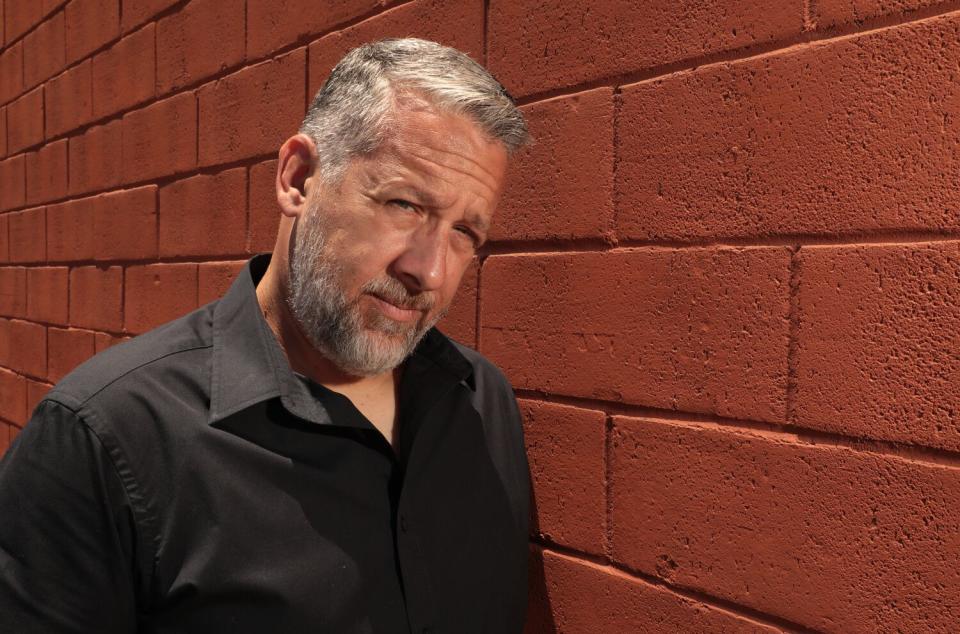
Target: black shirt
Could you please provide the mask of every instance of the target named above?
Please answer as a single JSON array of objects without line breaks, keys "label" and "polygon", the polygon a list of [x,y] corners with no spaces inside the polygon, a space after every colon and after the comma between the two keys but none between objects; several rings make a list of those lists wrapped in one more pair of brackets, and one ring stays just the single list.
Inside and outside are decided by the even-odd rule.
[{"label": "black shirt", "polygon": [[259,255],[245,268],[223,299],[94,357],[52,388],[0,464],[0,632],[337,632],[520,632],[525,610],[529,481],[516,402],[504,376],[480,355],[431,329],[405,364],[398,396],[399,439],[396,452],[347,398],[294,373],[262,315],[254,292],[270,258]]}]

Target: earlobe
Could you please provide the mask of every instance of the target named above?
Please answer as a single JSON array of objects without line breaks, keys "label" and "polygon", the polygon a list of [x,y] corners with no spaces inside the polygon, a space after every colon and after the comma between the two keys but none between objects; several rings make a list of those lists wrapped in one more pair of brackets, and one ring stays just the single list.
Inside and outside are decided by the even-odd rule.
[{"label": "earlobe", "polygon": [[287,140],[281,147],[279,152],[276,179],[276,191],[278,203],[283,214],[292,217],[298,216],[306,206],[308,191],[316,180],[314,176],[317,172],[317,156],[315,146],[310,138],[302,134],[297,134]]}]

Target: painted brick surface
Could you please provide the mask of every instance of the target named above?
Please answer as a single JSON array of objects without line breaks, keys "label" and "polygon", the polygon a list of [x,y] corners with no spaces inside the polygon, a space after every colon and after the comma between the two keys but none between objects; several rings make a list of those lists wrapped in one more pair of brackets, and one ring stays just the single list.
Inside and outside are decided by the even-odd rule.
[{"label": "painted brick surface", "polygon": [[505,370],[514,387],[670,409],[781,422],[786,413],[789,288],[789,253],[785,248],[752,249],[651,250],[605,253],[500,256],[488,258],[482,272],[481,349]]},{"label": "painted brick surface", "polygon": [[797,443],[790,436],[655,420],[617,417],[614,422],[611,474],[611,529],[614,560],[679,586],[695,588],[820,631],[949,631],[960,616],[960,577],[956,573],[960,543],[960,518],[952,511],[960,502],[960,474],[958,470],[842,448]]},{"label": "painted brick surface", "polygon": [[960,300],[960,241],[929,244],[849,247],[813,247],[800,249],[799,321],[797,367],[797,422],[803,426],[858,437],[876,438],[960,450]]},{"label": "painted brick surface", "polygon": [[0,453],[10,444],[50,385],[90,356],[222,296],[251,253],[272,252],[280,217],[275,191],[278,147],[299,127],[305,108],[338,59],[353,46],[386,36],[419,36],[456,46],[490,67],[520,104],[537,143],[516,153],[487,244],[468,268],[440,329],[460,342],[479,348],[504,370],[518,393],[533,488],[528,634],[615,632],[952,632],[959,619],[960,429],[960,312],[960,5],[950,0],[736,0],[553,2],[541,0],[0,0]]}]

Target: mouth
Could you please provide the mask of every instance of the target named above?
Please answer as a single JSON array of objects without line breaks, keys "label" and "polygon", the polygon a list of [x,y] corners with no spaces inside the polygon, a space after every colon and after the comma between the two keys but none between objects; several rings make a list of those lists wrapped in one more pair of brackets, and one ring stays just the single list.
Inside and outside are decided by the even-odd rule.
[{"label": "mouth", "polygon": [[371,294],[370,296],[383,314],[392,319],[403,322],[411,322],[416,320],[422,315],[423,311],[419,309],[410,308],[397,305],[379,296]]}]

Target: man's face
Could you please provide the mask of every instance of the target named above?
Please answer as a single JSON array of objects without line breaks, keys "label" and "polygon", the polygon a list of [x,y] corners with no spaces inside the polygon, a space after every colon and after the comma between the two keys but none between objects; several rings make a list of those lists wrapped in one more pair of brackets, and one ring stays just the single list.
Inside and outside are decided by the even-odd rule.
[{"label": "man's face", "polygon": [[310,192],[307,212],[299,219],[293,236],[288,304],[314,347],[346,373],[357,376],[372,376],[394,368],[408,356],[425,333],[445,314],[464,272],[486,235],[502,187],[507,157],[502,144],[489,141],[470,120],[423,107],[416,109],[403,107],[389,137],[374,154],[352,160],[338,183],[324,183]]}]

